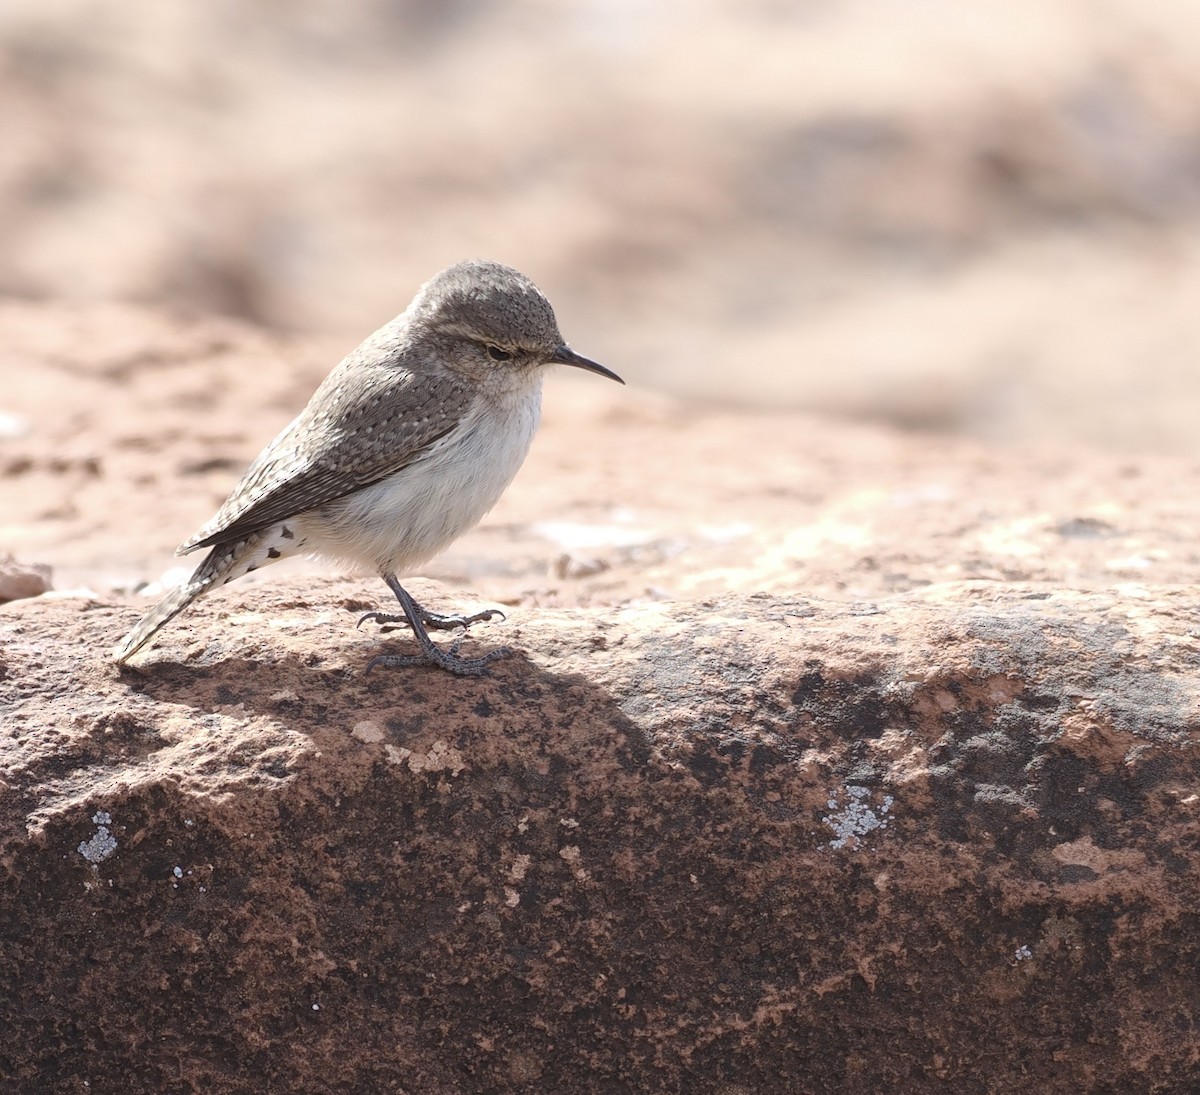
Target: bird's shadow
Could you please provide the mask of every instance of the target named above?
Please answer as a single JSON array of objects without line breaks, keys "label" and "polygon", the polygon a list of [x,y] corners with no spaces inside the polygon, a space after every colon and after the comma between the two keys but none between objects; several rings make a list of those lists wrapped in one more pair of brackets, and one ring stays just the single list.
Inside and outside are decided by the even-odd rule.
[{"label": "bird's shadow", "polygon": [[278,725],[329,744],[331,733],[350,742],[355,727],[368,723],[381,728],[387,740],[399,745],[428,728],[464,741],[502,725],[505,731],[595,740],[608,736],[623,743],[622,754],[646,757],[649,748],[645,733],[622,709],[618,697],[580,672],[558,672],[542,666],[518,648],[489,666],[482,677],[461,677],[431,666],[367,669],[373,652],[366,649],[357,655],[305,653],[283,649],[261,659],[216,654],[180,661],[163,654],[138,666],[118,669],[122,681],[129,689],[162,704],[191,709],[196,715],[265,716]]}]

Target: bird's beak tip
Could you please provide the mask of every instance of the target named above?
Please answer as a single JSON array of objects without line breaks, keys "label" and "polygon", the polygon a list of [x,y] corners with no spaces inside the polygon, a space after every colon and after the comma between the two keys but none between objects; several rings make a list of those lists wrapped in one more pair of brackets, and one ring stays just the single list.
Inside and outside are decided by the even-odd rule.
[{"label": "bird's beak tip", "polygon": [[565,344],[557,348],[550,360],[555,363],[584,369],[615,381],[623,385],[625,381],[617,374],[604,366],[577,353]]}]

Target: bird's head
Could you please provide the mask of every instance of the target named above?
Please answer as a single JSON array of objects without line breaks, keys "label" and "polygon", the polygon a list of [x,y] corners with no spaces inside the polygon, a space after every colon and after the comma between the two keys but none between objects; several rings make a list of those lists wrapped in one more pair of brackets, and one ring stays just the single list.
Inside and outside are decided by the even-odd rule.
[{"label": "bird's head", "polygon": [[558,364],[581,368],[624,384],[616,373],[568,348],[560,333],[553,310],[546,296],[529,278],[512,268],[489,261],[465,261],[443,270],[422,287],[409,309],[408,319],[420,338],[432,344],[448,368],[479,383],[500,390],[523,387],[548,366]]}]

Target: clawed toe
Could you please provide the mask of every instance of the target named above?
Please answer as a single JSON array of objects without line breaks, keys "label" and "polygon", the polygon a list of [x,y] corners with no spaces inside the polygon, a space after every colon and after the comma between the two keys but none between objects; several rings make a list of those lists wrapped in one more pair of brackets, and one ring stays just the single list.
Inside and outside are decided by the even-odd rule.
[{"label": "clawed toe", "polygon": [[504,619],[506,615],[499,609],[486,609],[470,615],[454,614],[446,615],[429,612],[422,609],[421,616],[422,622],[428,627],[439,630],[450,630],[456,628],[467,628],[476,623],[487,622],[495,618]]},{"label": "clawed toe", "polygon": [[[465,629],[476,623],[488,622],[494,619],[504,620],[506,617],[503,611],[493,608],[485,609],[470,615],[432,613],[417,606],[420,610],[420,620],[426,627],[436,630],[452,630],[460,628]],[[404,615],[390,614],[378,611],[364,613],[359,619],[355,627],[360,627],[369,620],[380,625],[385,630],[390,630],[396,627],[412,628],[410,622]]]},{"label": "clawed toe", "polygon": [[381,625],[386,629],[398,626],[410,627],[408,620],[402,615],[387,614],[379,611],[370,611],[360,617],[356,625],[359,628],[369,620]]}]

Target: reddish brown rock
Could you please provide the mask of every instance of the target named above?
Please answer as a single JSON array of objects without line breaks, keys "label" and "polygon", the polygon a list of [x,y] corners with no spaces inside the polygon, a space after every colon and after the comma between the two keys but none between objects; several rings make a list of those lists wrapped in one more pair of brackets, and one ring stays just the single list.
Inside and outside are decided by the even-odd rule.
[{"label": "reddish brown rock", "polygon": [[0,1076],[12,1091],[537,1091],[1068,1092],[1189,1091],[1200,1064],[1196,983],[1200,944],[1197,524],[1184,503],[1187,463],[1067,453],[1016,454],[797,417],[739,417],[558,384],[547,395],[547,424],[528,466],[494,515],[412,586],[431,607],[508,603],[509,620],[473,630],[467,650],[505,643],[518,652],[479,681],[420,670],[362,673],[372,655],[407,643],[353,627],[358,615],[385,602],[382,583],[274,567],[203,602],[166,629],[133,670],[117,671],[106,653],[150,601],[121,592],[161,577],[173,545],[202,521],[264,439],[304,400],[322,354],[239,329],[123,311],[8,307],[0,321],[27,368],[8,405],[30,428],[0,443],[12,547],[65,570],[77,591],[0,606]]},{"label": "reddish brown rock", "polygon": [[596,610],[523,611],[477,635],[520,651],[477,682],[424,671],[361,673],[372,652],[404,642],[356,634],[352,621],[365,605],[362,583],[322,581],[245,590],[200,607],[137,672],[117,673],[103,654],[135,614],[100,600],[22,602],[0,609],[6,744],[1,898],[4,1070],[20,1090],[225,1091],[765,1090],[1178,1091],[1195,1068],[1200,754],[1195,731],[1200,621],[1190,590],[1091,594],[974,581],[849,606],[818,598],[767,596]]}]

